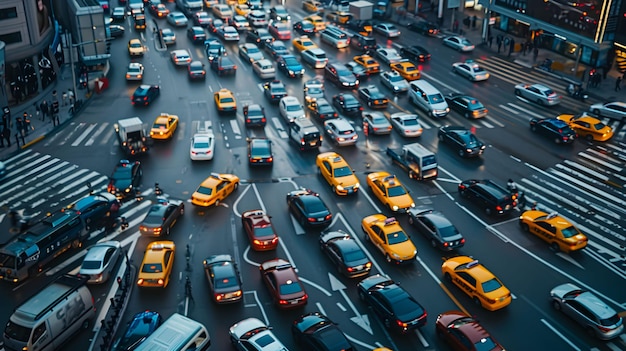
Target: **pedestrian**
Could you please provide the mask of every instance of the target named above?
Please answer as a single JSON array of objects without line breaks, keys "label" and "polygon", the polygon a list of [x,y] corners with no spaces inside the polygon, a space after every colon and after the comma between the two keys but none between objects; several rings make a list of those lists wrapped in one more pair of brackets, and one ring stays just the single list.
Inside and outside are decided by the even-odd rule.
[{"label": "pedestrian", "polygon": [[615,91],[619,91],[621,90],[621,86],[620,86],[622,81],[622,77],[620,76],[618,76],[616,82],[615,87]]},{"label": "pedestrian", "polygon": [[493,42],[493,37],[490,35],[488,38],[488,44],[490,49],[491,49]]},{"label": "pedestrian", "polygon": [[596,72],[593,77],[593,79],[594,87],[598,87],[600,85],[601,81],[601,75],[597,72]]},{"label": "pedestrian", "polygon": [[475,15],[473,15],[471,19],[471,26],[473,30],[476,29],[477,16]]},{"label": "pedestrian", "polygon": [[74,104],[75,95],[73,90],[70,88],[68,88],[68,92],[67,93],[69,101],[69,104],[72,105]]},{"label": "pedestrian", "polygon": [[4,127],[1,137],[6,141],[8,147],[12,146],[11,145],[11,132],[9,127],[7,126],[8,127]]},{"label": "pedestrian", "polygon": [[49,106],[47,100],[44,99],[41,103],[40,105],[40,109],[42,113],[41,118],[42,121],[45,121],[49,111]]},{"label": "pedestrian", "polygon": [[538,55],[539,52],[538,47],[534,46],[533,51],[533,63],[536,63]]},{"label": "pedestrian", "polygon": [[514,52],[515,44],[515,40],[511,38],[510,41],[509,51],[508,56],[512,56],[510,55]]},{"label": "pedestrian", "polygon": [[3,127],[1,131],[0,129],[0,147],[4,148],[4,142],[5,140],[4,135],[4,131],[6,128],[7,127]]},{"label": "pedestrian", "polygon": [[453,32],[455,32],[455,34],[458,30],[459,26],[458,20],[455,19],[454,23],[453,21]]},{"label": "pedestrian", "polygon": [[500,35],[498,35],[496,39],[497,45],[497,50],[498,48],[497,52],[500,53],[502,44],[502,36]]},{"label": "pedestrian", "polygon": [[40,113],[41,115],[40,105],[39,105],[35,102],[34,101],[33,105],[35,109],[36,113],[36,115],[39,119]]},{"label": "pedestrian", "polygon": [[[16,127],[18,132],[20,133],[23,138],[26,132],[24,123],[24,119],[20,116],[16,117]],[[28,115],[27,114],[25,111],[24,116]]]},{"label": "pedestrian", "polygon": [[68,103],[68,96],[66,92],[63,92],[62,95],[62,106],[66,106]]}]

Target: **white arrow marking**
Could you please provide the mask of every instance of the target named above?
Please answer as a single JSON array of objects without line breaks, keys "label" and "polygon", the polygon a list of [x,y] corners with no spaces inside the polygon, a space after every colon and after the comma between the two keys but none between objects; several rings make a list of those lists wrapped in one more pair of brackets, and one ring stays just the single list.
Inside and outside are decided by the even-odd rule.
[{"label": "white arrow marking", "polygon": [[345,292],[346,286],[341,283],[332,273],[328,273],[332,291],[339,291],[342,296],[348,305],[355,315],[355,316],[350,318],[353,322],[359,326],[372,335],[373,333],[369,321],[368,315],[366,314],[361,315],[352,302],[348,297]]}]

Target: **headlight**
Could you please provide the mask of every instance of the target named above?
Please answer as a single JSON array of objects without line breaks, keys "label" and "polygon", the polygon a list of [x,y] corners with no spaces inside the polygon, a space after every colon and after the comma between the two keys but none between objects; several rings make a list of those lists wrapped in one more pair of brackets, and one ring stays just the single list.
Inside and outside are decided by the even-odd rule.
[{"label": "headlight", "polygon": [[360,187],[360,183],[356,183],[354,186],[355,189],[358,189]]},{"label": "headlight", "polygon": [[412,208],[416,207],[415,206],[415,203],[411,203],[410,206]]},{"label": "headlight", "polygon": [[393,205],[395,206],[392,206],[392,210],[395,212],[396,211],[398,211],[399,207],[397,205]]},{"label": "headlight", "polygon": [[400,256],[398,254],[394,253],[392,253],[392,256],[395,258],[400,258]]},{"label": "headlight", "polygon": [[295,74],[293,70],[289,70],[289,74],[291,75]]},{"label": "headlight", "polygon": [[338,185],[337,184],[336,189],[342,191],[344,190],[344,187],[340,185]]}]

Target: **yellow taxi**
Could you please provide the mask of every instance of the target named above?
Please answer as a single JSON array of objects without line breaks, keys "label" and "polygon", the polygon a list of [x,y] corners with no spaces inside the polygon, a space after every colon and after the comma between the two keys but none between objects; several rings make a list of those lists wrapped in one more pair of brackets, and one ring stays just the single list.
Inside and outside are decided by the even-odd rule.
[{"label": "yellow taxi", "polygon": [[217,206],[229,195],[238,188],[240,179],[236,175],[230,174],[224,174],[212,173],[211,176],[204,180],[193,194],[192,193],[191,200],[192,204],[204,207]]},{"label": "yellow taxi", "polygon": [[179,120],[179,116],[162,113],[158,116],[157,116],[150,131],[150,135],[152,139],[168,139],[172,137],[177,128]]},{"label": "yellow taxi", "polygon": [[368,55],[362,55],[358,56],[354,56],[353,60],[363,66],[369,74],[378,73],[380,72],[380,64],[372,57]]},{"label": "yellow taxi", "polygon": [[136,39],[133,39],[129,40],[127,47],[128,47],[128,52],[131,57],[134,56],[143,56],[145,51],[145,47],[140,40],[135,38]]},{"label": "yellow taxi", "polygon": [[421,76],[420,70],[412,62],[407,61],[400,62],[394,63],[390,65],[391,69],[399,73],[402,77],[408,81],[418,80]]},{"label": "yellow taxi", "polygon": [[317,155],[316,163],[323,178],[329,183],[333,190],[338,195],[346,195],[356,193],[360,186],[358,179],[351,168],[342,156],[334,152],[325,152]]},{"label": "yellow taxi", "polygon": [[246,17],[251,11],[250,7],[246,4],[238,4],[234,6],[235,13],[238,15],[240,15]]},{"label": "yellow taxi", "polygon": [[307,21],[313,24],[315,29],[314,28],[315,32],[319,32],[325,29],[326,29],[326,23],[322,17],[318,15],[311,15],[304,18],[302,20]]},{"label": "yellow taxi", "polygon": [[322,3],[316,0],[305,0],[302,2],[302,6],[305,11],[312,12],[317,12],[324,11],[324,7],[323,7]]},{"label": "yellow taxi", "polygon": [[144,254],[144,257],[138,273],[137,285],[140,287],[159,287],[164,288],[168,285],[173,266],[175,251],[175,243],[172,241],[156,241],[149,244]]},{"label": "yellow taxi", "polygon": [[522,213],[519,219],[519,223],[522,229],[535,235],[548,243],[553,250],[560,251],[568,253],[580,250],[587,246],[588,238],[578,230],[571,222],[560,216],[555,212],[549,214],[545,212],[536,210],[530,210]]},{"label": "yellow taxi", "polygon": [[292,43],[295,49],[299,52],[301,52],[305,50],[318,48],[317,44],[311,40],[308,36],[304,35],[300,37],[293,39]]},{"label": "yellow taxi", "polygon": [[223,88],[218,91],[214,93],[214,100],[218,111],[223,112],[236,112],[237,106],[235,97],[233,93],[229,90],[225,88]]},{"label": "yellow taxi", "polygon": [[397,177],[387,172],[374,172],[367,175],[367,183],[373,194],[386,206],[392,211],[396,212],[400,211],[405,212],[410,208],[415,207],[415,203],[406,188],[401,183]]},{"label": "yellow taxi", "polygon": [[493,311],[503,308],[510,304],[512,300],[512,296],[509,290],[504,286],[502,282],[481,264],[476,260],[468,256],[458,256],[445,260],[442,266],[442,273],[446,279],[458,287],[472,299],[474,303],[488,310]]},{"label": "yellow taxi", "polygon": [[387,262],[399,264],[412,262],[415,258],[417,254],[417,250],[409,237],[394,217],[387,218],[384,214],[373,214],[362,219],[362,229],[365,234],[365,240],[373,243],[380,252],[384,255]]},{"label": "yellow taxi", "polygon": [[345,24],[349,22],[353,17],[351,13],[339,11],[334,11],[330,12],[325,16],[329,21],[341,24]]},{"label": "yellow taxi", "polygon": [[583,137],[590,141],[594,140],[597,141],[607,141],[612,137],[614,133],[611,127],[606,125],[598,119],[585,113],[582,113],[577,115],[567,114],[558,115],[557,119],[565,122],[576,132],[579,137]]}]

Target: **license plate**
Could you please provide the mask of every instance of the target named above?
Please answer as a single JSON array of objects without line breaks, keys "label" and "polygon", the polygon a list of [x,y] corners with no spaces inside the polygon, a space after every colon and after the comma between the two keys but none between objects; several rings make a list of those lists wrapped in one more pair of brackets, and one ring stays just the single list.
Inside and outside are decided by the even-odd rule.
[{"label": "license plate", "polygon": [[356,270],[360,270],[363,269],[363,265],[360,265],[353,268]]},{"label": "license plate", "polygon": [[317,218],[317,221],[323,221],[324,220],[323,216],[322,218]]},{"label": "license plate", "polygon": [[294,300],[290,301],[290,304],[297,304],[298,302],[298,300]]}]

